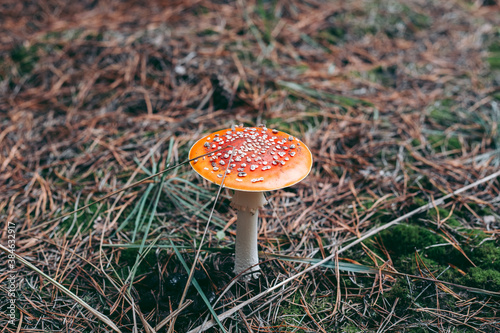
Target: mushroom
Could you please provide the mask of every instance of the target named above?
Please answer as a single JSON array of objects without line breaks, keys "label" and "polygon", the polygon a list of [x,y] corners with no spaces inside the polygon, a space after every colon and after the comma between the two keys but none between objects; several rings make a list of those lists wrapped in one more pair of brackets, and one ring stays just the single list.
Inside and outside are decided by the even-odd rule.
[{"label": "mushroom", "polygon": [[[193,159],[191,165],[197,173],[207,180],[220,185],[224,178],[224,187],[234,190],[234,194],[231,201],[231,207],[238,209],[235,251],[235,259],[234,274],[239,274],[248,270],[255,279],[259,274],[257,238],[258,234],[258,211],[266,202],[263,192],[280,189],[296,184],[307,176],[312,166],[312,156],[310,150],[298,139],[286,133],[260,125],[259,127],[250,127],[236,126],[209,134],[202,138],[193,145],[189,153],[189,159]],[[205,154],[209,155],[196,158]]]}]

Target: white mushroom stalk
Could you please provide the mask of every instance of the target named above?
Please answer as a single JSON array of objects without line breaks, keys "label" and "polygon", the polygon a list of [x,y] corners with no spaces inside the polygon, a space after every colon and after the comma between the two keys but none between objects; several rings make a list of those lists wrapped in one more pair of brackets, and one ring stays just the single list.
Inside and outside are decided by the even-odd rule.
[{"label": "white mushroom stalk", "polygon": [[231,206],[238,210],[235,251],[235,261],[234,272],[237,276],[242,273],[249,273],[251,277],[257,278],[260,270],[258,255],[258,209],[262,207],[266,202],[263,192],[253,192],[235,191],[231,202]]}]

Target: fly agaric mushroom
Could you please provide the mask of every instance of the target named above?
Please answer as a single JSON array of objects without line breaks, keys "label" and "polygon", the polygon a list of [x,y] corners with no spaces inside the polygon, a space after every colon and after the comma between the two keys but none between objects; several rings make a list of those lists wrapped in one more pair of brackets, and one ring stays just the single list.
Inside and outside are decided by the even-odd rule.
[{"label": "fly agaric mushroom", "polygon": [[[312,155],[309,149],[298,139],[286,133],[260,125],[259,127],[252,127],[234,126],[230,129],[219,130],[202,138],[194,144],[189,153],[189,159],[193,159],[191,164],[195,171],[204,178],[216,184],[220,185],[224,178],[224,187],[235,190],[231,202],[231,206],[238,210],[235,250],[235,260],[234,273],[239,274],[249,269],[254,277],[258,276],[259,267],[257,242],[258,230],[258,211],[266,202],[263,192],[280,189],[296,184],[307,176],[312,166]],[[208,153],[208,155],[195,158]]]}]

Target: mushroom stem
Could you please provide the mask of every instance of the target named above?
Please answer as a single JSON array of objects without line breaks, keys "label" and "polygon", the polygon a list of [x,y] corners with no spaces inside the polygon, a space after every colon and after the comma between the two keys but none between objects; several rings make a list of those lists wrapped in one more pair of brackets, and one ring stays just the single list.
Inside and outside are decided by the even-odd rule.
[{"label": "mushroom stem", "polygon": [[250,267],[252,268],[247,272],[252,274],[253,277],[257,277],[258,273],[256,274],[260,269],[258,265],[259,262],[258,257],[258,247],[257,243],[258,231],[258,211],[254,212],[254,213],[246,211],[239,211],[238,214],[236,241],[234,273],[238,275]]},{"label": "mushroom stem", "polygon": [[258,209],[262,207],[266,202],[263,192],[253,192],[235,191],[231,204],[234,208],[238,209],[237,225],[235,251],[235,262],[234,273],[239,274],[249,269],[248,271],[252,277],[257,278],[259,274],[259,266],[257,236],[258,238]]}]

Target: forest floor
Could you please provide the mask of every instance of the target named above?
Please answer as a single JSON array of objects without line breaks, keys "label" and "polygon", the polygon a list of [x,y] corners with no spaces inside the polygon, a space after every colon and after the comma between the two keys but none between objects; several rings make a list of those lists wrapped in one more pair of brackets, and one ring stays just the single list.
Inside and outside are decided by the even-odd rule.
[{"label": "forest floor", "polygon": [[[373,0],[333,1],[307,0],[190,0],[112,1],[4,0],[0,5],[0,322],[1,332],[195,332],[500,332],[500,5],[494,1],[436,0],[387,1]],[[232,274],[236,211],[228,205],[232,193],[200,178],[186,162],[190,146],[205,134],[239,124],[253,127],[261,123],[300,138],[312,151],[314,162],[310,175],[295,186],[265,194],[269,202],[260,212],[259,243],[262,275],[247,283]],[[192,285],[186,288],[189,270],[201,245]]]}]

